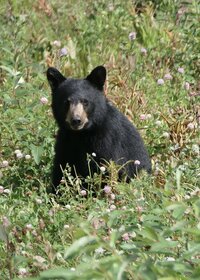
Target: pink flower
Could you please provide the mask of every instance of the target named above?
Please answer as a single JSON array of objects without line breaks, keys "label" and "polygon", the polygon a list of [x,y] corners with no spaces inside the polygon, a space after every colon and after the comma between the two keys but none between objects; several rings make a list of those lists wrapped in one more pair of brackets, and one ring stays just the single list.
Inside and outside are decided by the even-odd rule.
[{"label": "pink flower", "polygon": [[115,200],[115,194],[111,193],[110,196],[111,199],[114,200]]},{"label": "pink flower", "polygon": [[195,126],[194,123],[188,123],[187,128],[190,130],[194,130]]},{"label": "pink flower", "polygon": [[158,85],[163,85],[164,84],[164,80],[162,79],[158,79],[157,82]]},{"label": "pink flower", "polygon": [[179,66],[178,71],[179,73],[183,74],[184,72],[184,68],[180,67]]},{"label": "pink flower", "polygon": [[164,75],[164,79],[168,80],[172,80],[173,77],[172,76],[170,73],[168,73]]},{"label": "pink flower", "polygon": [[46,97],[42,97],[40,100],[41,103],[45,105],[48,103],[48,99]]},{"label": "pink flower", "polygon": [[130,32],[129,35],[129,40],[131,40],[131,41],[136,39],[136,32]]},{"label": "pink flower", "polygon": [[104,191],[106,194],[110,194],[111,192],[111,187],[107,185],[104,187]]},{"label": "pink flower", "polygon": [[60,51],[60,57],[65,56],[69,53],[68,52],[66,48],[64,46]]},{"label": "pink flower", "polygon": [[110,210],[112,211],[116,209],[116,207],[113,203],[111,206],[110,204]]},{"label": "pink flower", "polygon": [[87,194],[86,190],[81,190],[80,192],[81,196],[86,196]]},{"label": "pink flower", "polygon": [[122,238],[124,241],[128,241],[130,239],[129,234],[130,233],[124,233],[122,236]]},{"label": "pink flower", "polygon": [[140,50],[142,54],[146,55],[147,54],[147,50],[146,49],[142,47]]},{"label": "pink flower", "polygon": [[147,119],[147,115],[145,114],[141,114],[140,116],[140,120],[146,120]]}]

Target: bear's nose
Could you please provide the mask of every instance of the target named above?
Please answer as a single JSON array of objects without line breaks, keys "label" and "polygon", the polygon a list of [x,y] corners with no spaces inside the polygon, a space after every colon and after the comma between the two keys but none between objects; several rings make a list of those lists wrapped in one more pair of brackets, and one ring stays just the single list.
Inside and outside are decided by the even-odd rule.
[{"label": "bear's nose", "polygon": [[74,127],[78,127],[81,123],[81,118],[78,116],[74,116],[76,117],[73,117],[71,121],[71,125]]}]

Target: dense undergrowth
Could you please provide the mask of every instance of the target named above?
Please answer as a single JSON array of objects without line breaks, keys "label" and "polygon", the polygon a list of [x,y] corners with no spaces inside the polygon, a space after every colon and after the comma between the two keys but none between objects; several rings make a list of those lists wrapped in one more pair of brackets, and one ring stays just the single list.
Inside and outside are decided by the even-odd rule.
[{"label": "dense undergrowth", "polygon": [[[113,1],[99,0],[39,1],[3,0],[0,7],[1,22],[0,43],[1,50],[0,63],[0,220],[0,279],[28,278],[33,279],[143,279],[148,280],[199,279],[200,271],[200,136],[200,82],[199,77],[200,61],[199,46],[200,38],[199,13],[200,9],[198,1],[129,1],[117,0]],[[49,186],[56,130],[56,126],[51,111],[51,98],[45,74],[47,67],[52,65],[60,69],[66,76],[85,77],[94,66],[105,64],[108,71],[108,78],[104,94],[138,127],[143,137],[152,159],[153,169],[152,177],[142,174],[129,184],[118,183],[116,179],[117,166],[109,165],[110,173],[106,188],[97,192],[95,198],[88,190],[87,199],[79,189],[79,183],[75,180],[73,191],[64,183],[60,190],[61,196],[55,197],[46,191]],[[101,175],[89,180],[97,182],[101,179]],[[66,170],[66,175],[72,179]]]}]

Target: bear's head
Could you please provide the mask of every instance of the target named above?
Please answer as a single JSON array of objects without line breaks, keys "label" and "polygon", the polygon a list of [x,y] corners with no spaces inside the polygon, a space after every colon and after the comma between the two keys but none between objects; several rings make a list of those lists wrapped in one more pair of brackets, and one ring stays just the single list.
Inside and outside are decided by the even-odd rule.
[{"label": "bear's head", "polygon": [[50,86],[52,90],[52,108],[54,116],[60,128],[69,129],[75,131],[80,131],[94,128],[100,126],[103,122],[105,118],[107,106],[106,105],[106,99],[103,90],[104,85],[106,78],[106,69],[102,66],[98,66],[84,79],[65,78],[56,68],[50,67],[47,71],[47,78],[49,82]]}]

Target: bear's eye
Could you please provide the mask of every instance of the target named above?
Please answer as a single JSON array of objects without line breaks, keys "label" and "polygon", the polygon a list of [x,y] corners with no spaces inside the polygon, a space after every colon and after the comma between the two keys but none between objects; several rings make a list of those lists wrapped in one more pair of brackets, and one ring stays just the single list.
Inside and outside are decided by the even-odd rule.
[{"label": "bear's eye", "polygon": [[84,106],[88,106],[89,103],[88,100],[84,99],[83,100],[82,102]]}]

